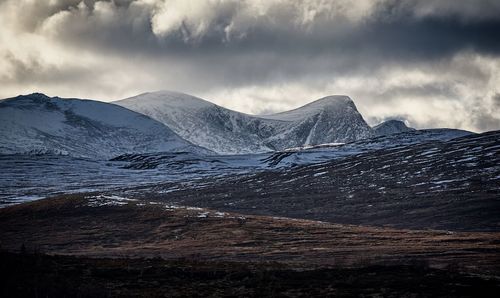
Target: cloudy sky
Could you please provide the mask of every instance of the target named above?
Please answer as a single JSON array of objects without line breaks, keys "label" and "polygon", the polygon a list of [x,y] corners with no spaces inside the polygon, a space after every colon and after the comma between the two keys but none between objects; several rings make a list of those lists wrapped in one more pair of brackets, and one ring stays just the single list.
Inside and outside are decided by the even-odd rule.
[{"label": "cloudy sky", "polygon": [[413,127],[453,127],[479,131],[500,129],[500,1],[496,0],[301,0],[119,0],[109,1],[87,0],[0,0],[0,98],[38,91],[52,96],[89,98],[110,101],[146,92],[165,89],[189,93],[242,112],[258,114],[291,109],[326,95],[343,94],[351,96],[369,123],[374,124],[388,118],[406,119]]}]

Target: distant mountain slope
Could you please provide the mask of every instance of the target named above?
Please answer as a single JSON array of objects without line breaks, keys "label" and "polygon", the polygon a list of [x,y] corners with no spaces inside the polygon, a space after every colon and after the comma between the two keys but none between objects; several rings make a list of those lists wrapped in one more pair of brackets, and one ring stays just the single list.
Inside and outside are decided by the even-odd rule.
[{"label": "distant mountain slope", "polygon": [[373,127],[376,136],[382,136],[399,133],[403,132],[414,131],[415,129],[407,126],[403,121],[397,120],[390,120],[383,122]]},{"label": "distant mountain slope", "polygon": [[146,189],[141,188],[144,198],[163,200],[168,203],[211,208],[231,212],[242,212],[265,215],[303,218],[340,223],[380,226],[387,225],[404,228],[492,231],[500,231],[500,187],[500,130],[479,134],[474,134],[446,141],[437,140],[403,146],[363,152],[343,158],[335,158],[312,164],[279,168],[275,170],[207,179],[202,183],[176,187],[171,184],[155,185],[154,193],[147,193]]},{"label": "distant mountain slope", "polygon": [[122,168],[143,170],[148,169],[158,169],[180,177],[187,174],[201,176],[213,176],[232,175],[236,173],[262,171],[271,169],[286,168],[292,166],[304,165],[327,162],[363,153],[376,152],[383,149],[407,148],[411,146],[427,143],[441,143],[465,136],[471,136],[476,134],[460,130],[448,129],[430,129],[428,130],[415,130],[403,133],[371,138],[343,144],[326,144],[293,148],[281,151],[256,154],[238,155],[196,156],[189,154],[167,153],[126,154],[116,157],[113,161],[125,162]]},{"label": "distant mountain slope", "polygon": [[181,136],[193,143],[223,154],[231,154],[252,153],[286,149],[286,148],[335,142],[344,142],[353,141],[373,136],[373,132],[359,113],[351,99],[345,96],[334,96],[326,97],[297,109],[287,112],[263,116],[248,115],[227,109],[198,98],[185,94],[167,91],[151,92],[115,102],[114,103],[144,114],[165,124]]},{"label": "distant mountain slope", "polygon": [[0,154],[13,154],[17,153],[34,154],[44,154],[49,153],[85,157],[107,158],[126,153],[176,151],[207,152],[208,150],[195,146],[184,140],[162,124],[146,116],[112,104],[89,100],[51,98],[39,93],[21,96],[0,101]]}]

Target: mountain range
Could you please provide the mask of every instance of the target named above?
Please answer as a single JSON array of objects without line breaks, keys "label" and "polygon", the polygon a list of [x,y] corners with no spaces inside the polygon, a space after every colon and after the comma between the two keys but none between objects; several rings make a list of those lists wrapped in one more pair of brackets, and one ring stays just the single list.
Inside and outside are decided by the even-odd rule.
[{"label": "mountain range", "polygon": [[[162,152],[186,152],[206,155],[251,154],[313,147],[318,145],[350,143],[387,135],[416,131],[397,120],[390,120],[372,128],[367,124],[349,96],[327,96],[293,110],[269,115],[250,115],[231,110],[190,95],[168,91],[159,91],[140,95],[110,103],[88,100],[51,97],[38,93],[0,100],[0,154],[54,154],[106,159],[125,154],[157,153]],[[449,130],[442,130],[445,135]]]}]

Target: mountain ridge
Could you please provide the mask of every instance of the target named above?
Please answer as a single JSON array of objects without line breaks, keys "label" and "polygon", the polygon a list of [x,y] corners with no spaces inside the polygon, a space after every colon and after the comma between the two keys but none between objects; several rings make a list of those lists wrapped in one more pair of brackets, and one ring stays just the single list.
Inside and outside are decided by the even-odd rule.
[{"label": "mountain ridge", "polygon": [[356,108],[354,103],[348,96],[328,96],[315,101],[293,110],[270,115],[249,115],[222,107],[205,100],[185,94],[171,91],[160,91],[144,94],[113,102],[117,104],[146,115],[165,124],[181,136],[193,143],[222,154],[233,154],[256,153],[324,143],[353,141],[373,136],[373,132]]},{"label": "mountain ridge", "polygon": [[[84,99],[52,97],[37,93],[0,100],[0,123],[1,131],[0,154],[62,154],[86,157],[110,158],[124,154],[186,151],[191,153],[214,154],[252,154],[318,146],[326,144],[350,143],[371,138],[414,131],[399,120],[389,120],[372,128],[365,121],[351,98],[345,95],[333,95],[324,97],[292,110],[268,115],[251,115],[231,110],[200,98],[183,93],[170,91],[144,93],[127,99],[109,103]],[[457,135],[464,135],[471,132],[444,129],[433,132],[433,138],[449,139]]]},{"label": "mountain ridge", "polygon": [[107,158],[129,152],[180,151],[209,152],[184,140],[164,125],[142,114],[112,104],[91,100],[69,98],[49,97],[39,92],[27,95],[22,95],[0,101],[0,134],[1,138],[0,149],[0,154],[57,154],[96,158]]}]

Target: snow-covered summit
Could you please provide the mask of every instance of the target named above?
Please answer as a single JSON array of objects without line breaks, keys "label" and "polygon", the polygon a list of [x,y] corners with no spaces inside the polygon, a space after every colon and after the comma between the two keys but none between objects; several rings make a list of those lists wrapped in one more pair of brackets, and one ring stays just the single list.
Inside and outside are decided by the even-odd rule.
[{"label": "snow-covered summit", "polygon": [[325,97],[312,102],[293,110],[270,115],[262,116],[267,119],[271,119],[290,122],[288,126],[276,136],[271,137],[271,140],[276,141],[281,145],[276,146],[281,149],[330,143],[343,143],[368,138],[373,136],[373,131],[365,121],[350,97],[341,95],[334,95]]},{"label": "snow-covered summit", "polygon": [[273,119],[287,121],[296,121],[322,112],[326,110],[330,110],[334,109],[339,110],[344,109],[347,113],[347,109],[356,110],[355,104],[350,97],[343,95],[332,95],[314,101],[295,109],[291,110],[268,115],[262,115],[261,117],[269,119]]},{"label": "snow-covered summit", "polygon": [[263,152],[273,150],[262,141],[261,134],[270,128],[258,118],[242,113],[230,110],[196,97],[181,93],[169,91],[161,91],[157,92],[147,93],[114,102],[116,104],[148,116],[166,125],[183,138],[195,144],[223,154],[246,153]]},{"label": "snow-covered summit", "polygon": [[193,143],[223,154],[235,154],[263,152],[307,145],[313,145],[327,143],[353,141],[373,136],[373,132],[356,109],[354,102],[348,96],[328,96],[291,111],[262,116],[249,115],[231,110],[190,95],[169,91],[151,92],[115,102],[114,103],[144,114],[165,124],[178,134]]},{"label": "snow-covered summit", "polygon": [[393,134],[415,130],[415,129],[407,126],[403,121],[399,120],[389,120],[381,123],[373,127],[374,132],[377,136],[381,136]]},{"label": "snow-covered summit", "polygon": [[139,108],[144,105],[153,106],[157,108],[166,107],[176,108],[181,109],[190,109],[197,110],[206,108],[210,108],[216,106],[216,105],[210,102],[200,98],[183,93],[165,90],[153,92],[148,92],[132,97],[116,102],[114,103],[119,103],[123,105],[137,106]]},{"label": "snow-covered summit", "polygon": [[52,98],[40,93],[28,94],[0,101],[0,154],[38,154],[47,153],[64,154],[81,157],[88,157],[107,158],[125,153],[179,151],[209,152],[182,139],[166,126],[142,114],[111,104],[91,100]]}]

